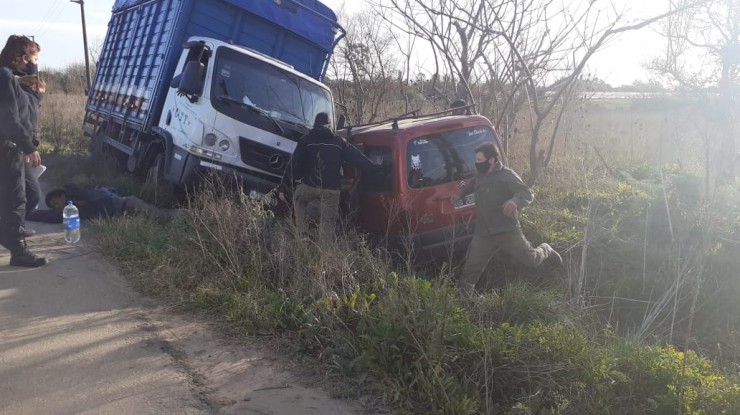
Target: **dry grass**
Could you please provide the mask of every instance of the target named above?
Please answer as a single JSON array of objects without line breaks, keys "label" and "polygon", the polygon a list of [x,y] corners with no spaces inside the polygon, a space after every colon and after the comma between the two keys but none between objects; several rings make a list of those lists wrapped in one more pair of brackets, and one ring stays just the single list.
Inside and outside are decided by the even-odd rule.
[{"label": "dry grass", "polygon": [[87,96],[81,95],[68,95],[58,92],[46,94],[41,104],[39,116],[39,136],[42,152],[63,153],[87,153],[89,144],[89,138],[84,137],[82,133],[82,125],[84,117],[84,108]]}]

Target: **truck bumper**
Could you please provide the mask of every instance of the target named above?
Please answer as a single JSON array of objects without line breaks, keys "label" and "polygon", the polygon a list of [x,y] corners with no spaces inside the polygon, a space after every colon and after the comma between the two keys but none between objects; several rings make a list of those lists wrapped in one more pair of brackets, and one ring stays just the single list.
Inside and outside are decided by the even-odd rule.
[{"label": "truck bumper", "polygon": [[237,168],[214,161],[196,156],[183,149],[178,147],[174,147],[170,159],[169,167],[165,170],[165,178],[166,180],[184,187],[191,188],[197,184],[200,179],[210,174],[215,173],[227,181],[236,180],[245,190],[266,193],[278,186],[280,179],[263,175],[259,173]]}]

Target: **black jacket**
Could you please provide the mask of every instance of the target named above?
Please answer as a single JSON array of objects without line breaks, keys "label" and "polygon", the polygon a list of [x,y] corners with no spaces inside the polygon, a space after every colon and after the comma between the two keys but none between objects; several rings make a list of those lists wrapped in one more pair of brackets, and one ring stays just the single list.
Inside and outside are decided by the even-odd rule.
[{"label": "black jacket", "polygon": [[15,144],[25,154],[29,154],[36,151],[36,147],[33,143],[33,128],[31,121],[30,106],[27,95],[22,89],[15,77],[11,69],[7,67],[0,67],[0,147],[4,148],[10,143]]},{"label": "black jacket", "polygon": [[[83,188],[73,184],[67,184],[65,187],[65,194],[67,201],[71,201],[78,207],[80,219],[94,219],[107,218],[123,214],[125,198],[112,189],[107,187]],[[62,223],[63,219],[63,209],[38,209],[28,213],[27,220],[36,222],[57,223]]]},{"label": "black jacket", "polygon": [[[36,147],[39,145],[38,134],[38,113],[44,94],[38,91],[34,91],[33,88],[21,86],[21,88],[25,93],[28,99],[28,103],[29,117],[31,125],[33,138],[33,143]],[[23,76],[24,74],[15,72],[15,75]]]},{"label": "black jacket", "polygon": [[377,166],[358,149],[344,139],[336,135],[328,128],[320,126],[314,128],[301,138],[292,156],[291,161],[283,177],[281,188],[289,191],[294,181],[299,181],[303,184],[313,187],[337,190],[341,188],[341,168],[344,161],[362,169],[371,169]]}]

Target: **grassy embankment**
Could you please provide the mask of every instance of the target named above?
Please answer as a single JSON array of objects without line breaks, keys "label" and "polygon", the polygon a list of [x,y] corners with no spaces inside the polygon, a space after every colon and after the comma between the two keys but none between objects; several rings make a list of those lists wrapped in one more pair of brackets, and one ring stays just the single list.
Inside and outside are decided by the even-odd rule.
[{"label": "grassy embankment", "polygon": [[[404,412],[459,414],[607,414],[640,413],[731,414],[740,412],[740,391],[736,370],[740,283],[737,279],[738,186],[707,190],[694,162],[664,163],[652,150],[665,144],[665,130],[682,116],[658,111],[616,112],[584,110],[571,114],[566,129],[567,139],[536,191],[538,201],[522,215],[525,232],[533,242],[549,241],[566,255],[564,269],[530,272],[504,260],[497,262],[488,276],[495,282],[479,301],[462,305],[451,287],[452,272],[442,268],[434,278],[422,279],[400,273],[376,257],[361,235],[347,234],[327,248],[295,241],[290,225],[241,195],[224,196],[212,187],[191,199],[189,219],[162,225],[142,217],[127,217],[96,224],[102,248],[119,263],[140,290],[169,302],[208,311],[244,332],[277,335],[286,347],[318,358],[345,386],[336,392],[345,395],[372,390]],[[515,147],[511,153],[513,166],[520,170],[523,148]],[[680,148],[695,138],[684,135],[668,141]]]}]

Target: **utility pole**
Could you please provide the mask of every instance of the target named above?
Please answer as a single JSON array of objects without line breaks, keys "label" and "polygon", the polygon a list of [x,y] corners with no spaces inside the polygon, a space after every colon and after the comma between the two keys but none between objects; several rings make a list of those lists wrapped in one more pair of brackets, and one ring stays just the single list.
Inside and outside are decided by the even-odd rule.
[{"label": "utility pole", "polygon": [[83,36],[84,51],[85,57],[86,81],[86,92],[89,92],[91,85],[91,78],[89,61],[88,46],[86,30],[86,25],[84,9],[84,0],[70,0],[71,2],[79,4],[81,9],[81,16]]}]

